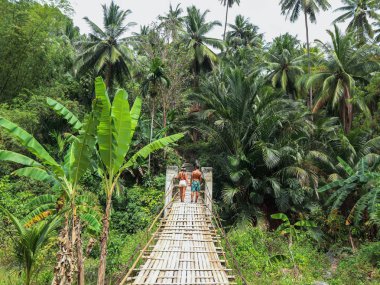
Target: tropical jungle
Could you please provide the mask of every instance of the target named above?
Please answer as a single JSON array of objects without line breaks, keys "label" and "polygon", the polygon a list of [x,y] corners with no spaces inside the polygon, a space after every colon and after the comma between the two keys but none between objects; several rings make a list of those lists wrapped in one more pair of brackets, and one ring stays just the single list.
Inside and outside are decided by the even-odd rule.
[{"label": "tropical jungle", "polygon": [[[129,20],[134,11],[122,9],[119,0],[103,4],[100,24],[89,17],[84,18],[91,32],[83,33],[73,22],[74,8],[68,0],[0,0],[0,285],[119,284],[149,237],[148,228],[163,208],[165,197],[165,173],[167,166],[193,164],[213,168],[213,208],[220,218],[223,240],[230,266],[238,276],[235,284],[311,284],[315,285],[380,284],[380,0],[341,0],[339,8],[332,12],[330,0],[275,0],[282,11],[277,17],[304,27],[307,40],[302,41],[290,31],[271,39],[265,37],[262,28],[245,16],[228,17],[228,13],[246,0],[214,0],[214,6],[224,7],[227,16],[213,20],[209,10],[173,3],[149,25],[140,25]],[[336,18],[326,33],[326,40],[311,40],[309,29],[323,13],[333,12]],[[211,34],[219,26],[224,33],[216,38]]]}]

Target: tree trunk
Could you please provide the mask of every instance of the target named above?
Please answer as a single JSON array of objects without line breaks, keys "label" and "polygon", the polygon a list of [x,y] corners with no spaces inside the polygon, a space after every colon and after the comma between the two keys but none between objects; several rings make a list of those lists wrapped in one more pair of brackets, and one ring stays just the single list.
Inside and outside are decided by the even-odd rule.
[{"label": "tree trunk", "polygon": [[[149,143],[151,143],[153,138],[154,121],[155,109],[155,100],[156,99],[152,98],[152,105],[151,120],[150,137]],[[149,154],[148,163],[148,171],[150,174],[151,170],[151,154]]]},{"label": "tree trunk", "polygon": [[83,251],[83,247],[81,235],[81,226],[80,219],[76,217],[76,226],[75,224],[76,236],[77,240],[76,240],[77,260],[77,268],[78,272],[77,275],[78,281],[78,285],[84,285],[85,283],[85,271],[84,266]]},{"label": "tree trunk", "polygon": [[71,243],[69,236],[69,218],[67,214],[65,216],[65,223],[63,228],[61,231],[58,239],[59,243],[59,250],[57,254],[57,264],[54,269],[54,277],[51,285],[66,285],[72,283],[72,278],[74,270],[73,261],[73,257]]},{"label": "tree trunk", "polygon": [[25,271],[26,271],[25,274],[26,274],[25,279],[25,285],[29,285],[31,281],[31,268],[26,268]]},{"label": "tree trunk", "polygon": [[[308,65],[308,71],[309,77],[311,74],[311,60],[310,47],[309,34],[308,19],[307,14],[305,9],[304,13],[305,21],[306,35],[307,47]],[[308,104],[310,109],[314,108],[313,107],[313,92],[312,87],[310,87],[309,94],[309,102]]]},{"label": "tree trunk", "polygon": [[223,39],[225,42],[226,37],[226,33],[228,18],[229,5],[227,3],[226,8],[225,23],[224,30]]},{"label": "tree trunk", "polygon": [[349,229],[349,241],[352,248],[353,252],[356,252],[356,247],[354,243],[351,231],[351,229]]},{"label": "tree trunk", "polygon": [[107,196],[106,208],[105,213],[102,220],[103,222],[103,226],[101,238],[100,253],[100,259],[98,272],[98,276],[97,285],[104,285],[105,283],[106,260],[107,254],[107,245],[109,233],[109,225],[111,206],[112,198],[112,194],[111,194]]},{"label": "tree trunk", "polygon": [[111,88],[112,82],[112,65],[109,63],[108,62],[105,76],[105,83],[108,90],[112,89]]},{"label": "tree trunk", "polygon": [[352,104],[350,101],[351,98],[350,91],[347,85],[345,85],[344,88],[343,108],[344,115],[343,118],[343,123],[345,135],[346,133],[347,135],[350,131],[352,126],[353,114],[353,110]]}]

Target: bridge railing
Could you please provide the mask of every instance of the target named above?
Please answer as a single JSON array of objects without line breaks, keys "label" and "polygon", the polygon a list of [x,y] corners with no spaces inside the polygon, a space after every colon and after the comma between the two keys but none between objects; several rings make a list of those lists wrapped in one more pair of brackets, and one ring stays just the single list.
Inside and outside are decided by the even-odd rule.
[{"label": "bridge railing", "polygon": [[147,250],[153,241],[156,234],[160,226],[156,227],[157,223],[161,217],[166,217],[170,212],[172,203],[175,201],[179,192],[174,190],[175,188],[174,182],[177,175],[170,175],[170,179],[166,181],[164,201],[164,205],[160,211],[155,217],[149,227],[144,232],[145,239],[142,239],[136,247],[125,267],[125,271],[117,278],[116,284],[122,285],[127,284],[132,276],[135,269],[141,261],[144,254]]},{"label": "bridge railing", "polygon": [[[204,186],[205,184],[203,194],[206,208],[211,215],[215,225],[223,238],[229,254],[231,259],[233,263],[233,267],[231,268],[236,274],[240,280],[242,285],[248,285],[248,284],[242,272],[241,267],[236,258],[234,252],[234,250],[230,242],[222,224],[222,220],[219,214],[217,205],[210,195],[210,192],[212,195],[212,187],[210,190],[210,180],[209,173],[203,172]],[[230,267],[227,256],[225,252],[223,252],[224,260],[225,258],[226,267]],[[211,188],[212,186],[212,171],[211,173]],[[203,171],[207,168],[202,168],[202,172]],[[220,245],[222,248],[223,246],[221,243]],[[210,203],[206,203],[207,200]]]}]

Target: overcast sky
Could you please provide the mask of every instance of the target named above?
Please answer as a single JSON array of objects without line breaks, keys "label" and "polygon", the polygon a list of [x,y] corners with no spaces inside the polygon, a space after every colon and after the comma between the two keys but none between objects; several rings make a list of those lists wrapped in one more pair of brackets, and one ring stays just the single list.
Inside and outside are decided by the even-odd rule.
[{"label": "overcast sky", "polygon": [[[241,14],[249,18],[251,22],[258,26],[260,30],[264,34],[267,41],[281,34],[288,32],[294,35],[298,35],[299,40],[306,40],[303,16],[295,23],[290,23],[281,13],[279,4],[280,0],[241,0],[240,6],[235,6],[230,10],[229,17],[229,22],[232,22],[237,14]],[[128,20],[135,22],[139,25],[147,25],[154,21],[157,21],[157,16],[162,15],[168,11],[170,2],[174,6],[180,2],[183,9],[191,5],[195,5],[202,10],[209,9],[210,11],[207,17],[208,20],[220,20],[224,25],[225,9],[218,0],[120,0],[115,0],[116,3],[124,9],[129,9],[133,11]],[[74,20],[75,24],[80,27],[81,32],[89,33],[89,28],[82,18],[86,16],[102,27],[102,11],[101,4],[109,4],[112,0],[70,0],[75,11]],[[317,24],[310,24],[310,38],[312,42],[315,39],[328,40],[326,29],[332,29],[331,23],[339,14],[332,11],[341,5],[341,0],[330,0],[332,9],[326,12],[322,12],[318,15]],[[218,27],[210,33],[210,36],[221,38],[223,31],[223,27]],[[139,30],[138,26],[131,31]]]}]

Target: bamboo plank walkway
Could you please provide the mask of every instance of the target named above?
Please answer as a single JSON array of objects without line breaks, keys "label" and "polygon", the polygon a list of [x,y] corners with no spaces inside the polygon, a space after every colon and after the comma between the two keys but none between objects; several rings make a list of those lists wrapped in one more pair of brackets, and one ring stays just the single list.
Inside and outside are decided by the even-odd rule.
[{"label": "bamboo plank walkway", "polygon": [[164,284],[171,285],[175,284],[180,285],[184,284],[193,285],[219,285],[236,284],[229,281],[234,277],[228,274],[229,270],[224,267],[224,253],[218,245],[219,238],[209,216],[206,213],[206,207],[201,199],[197,204],[190,202],[190,189],[187,189],[186,202],[174,201],[170,210],[166,218],[162,220],[160,227],[156,233],[154,243],[144,257],[146,260],[139,269],[133,283],[137,285],[144,284]]}]

